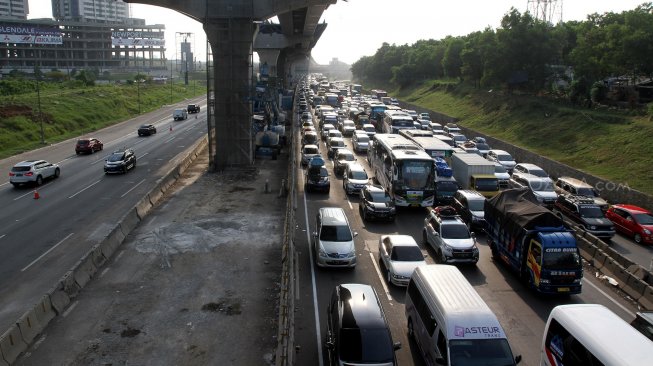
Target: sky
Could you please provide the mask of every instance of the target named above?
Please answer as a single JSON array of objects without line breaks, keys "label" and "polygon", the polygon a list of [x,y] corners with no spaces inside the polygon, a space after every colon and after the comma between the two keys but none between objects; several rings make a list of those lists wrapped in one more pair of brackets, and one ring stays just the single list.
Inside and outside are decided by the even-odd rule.
[{"label": "sky", "polygon": [[[454,36],[461,36],[490,27],[496,29],[500,24],[501,18],[514,7],[522,13],[526,12],[529,1],[525,0],[365,0],[340,0],[325,11],[320,21],[329,24],[312,52],[313,58],[320,64],[326,64],[335,58],[351,65],[363,56],[372,56],[384,42],[397,45],[412,44],[421,39],[442,39],[449,35]],[[193,33],[194,43],[194,51],[198,61],[204,61],[206,53],[206,38],[201,24],[185,16],[165,8],[139,4],[131,4],[131,17],[146,19],[147,24],[166,24],[167,59],[175,59],[175,33]],[[557,9],[562,8],[562,21],[585,20],[588,14],[632,10],[646,0],[557,0]],[[28,0],[30,11],[28,18],[48,18],[52,17],[51,0]]]}]

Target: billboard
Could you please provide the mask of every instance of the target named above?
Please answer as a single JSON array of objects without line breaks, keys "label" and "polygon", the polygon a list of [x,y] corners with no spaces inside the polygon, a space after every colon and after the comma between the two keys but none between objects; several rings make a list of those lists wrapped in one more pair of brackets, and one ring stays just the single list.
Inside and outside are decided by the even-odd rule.
[{"label": "billboard", "polygon": [[38,27],[28,24],[0,23],[0,43],[29,44],[63,44],[63,37],[60,29],[56,26],[39,25]]},{"label": "billboard", "polygon": [[135,31],[112,31],[112,46],[165,46],[165,40],[160,38],[153,38],[151,32]]}]

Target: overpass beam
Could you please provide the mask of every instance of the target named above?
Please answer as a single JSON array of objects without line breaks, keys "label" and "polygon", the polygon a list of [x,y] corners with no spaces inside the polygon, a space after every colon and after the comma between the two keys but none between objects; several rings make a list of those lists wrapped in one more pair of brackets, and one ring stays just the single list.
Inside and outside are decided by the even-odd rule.
[{"label": "overpass beam", "polygon": [[253,161],[253,151],[251,122],[252,108],[250,99],[252,86],[252,46],[255,27],[251,18],[229,18],[217,19],[205,20],[204,26],[211,48],[213,60],[213,82],[214,113],[209,113],[208,127],[210,136],[214,133],[215,139],[209,138],[210,150],[214,156],[210,156],[211,168],[219,172],[226,168],[250,165]]}]

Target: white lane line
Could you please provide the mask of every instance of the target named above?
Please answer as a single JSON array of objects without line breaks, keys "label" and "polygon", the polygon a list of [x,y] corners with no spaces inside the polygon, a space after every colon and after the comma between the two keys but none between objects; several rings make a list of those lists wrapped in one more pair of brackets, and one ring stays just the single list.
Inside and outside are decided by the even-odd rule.
[{"label": "white lane line", "polygon": [[594,284],[584,278],[583,277],[583,282],[590,285],[591,286],[607,298],[613,303],[619,307],[625,312],[627,313],[634,318],[635,316],[636,315],[627,308],[620,303],[618,302],[612,297]]},{"label": "white lane line", "polygon": [[[349,197],[347,197],[347,202],[351,210],[353,211],[353,207],[350,200],[349,201]],[[345,193],[347,196],[346,190]]]},{"label": "white lane line", "polygon": [[314,262],[312,253],[310,229],[308,216],[307,207],[306,193],[304,192],[303,196],[305,215],[305,219],[307,239],[309,256],[310,260],[311,276],[313,296],[314,310],[314,314],[316,326],[317,348],[318,354],[319,366],[323,366],[323,361],[321,337],[321,328],[319,318],[318,308],[317,293],[315,274]]},{"label": "white lane line", "polygon": [[378,264],[372,252],[369,252],[371,259],[372,262],[382,285],[386,295],[389,301],[392,302],[393,300],[392,296],[390,294],[389,289],[383,276],[381,272]]},{"label": "white lane line", "polygon": [[65,310],[63,314],[62,314],[64,318],[68,316],[72,311],[79,303],[79,301],[77,300],[73,302],[67,310]]},{"label": "white lane line", "polygon": [[1,239],[7,235],[5,234],[1,235],[0,234],[0,239]]},{"label": "white lane line", "polygon": [[105,155],[105,156],[91,163],[91,165],[94,165],[98,163],[99,162],[105,161],[107,159],[109,155]]},{"label": "white lane line", "polygon": [[24,194],[13,199],[13,201],[15,201],[19,199],[23,198],[29,195],[32,195],[34,191],[30,191],[30,192]]},{"label": "white lane line", "polygon": [[164,141],[164,143],[166,143],[170,142],[176,138],[175,136],[172,137]]},{"label": "white lane line", "polygon": [[72,195],[68,197],[70,199],[90,188],[100,182],[102,180],[99,180],[95,182],[84,188]]},{"label": "white lane line", "polygon": [[116,262],[121,258],[125,251],[123,249],[116,257],[114,261],[115,262]]},{"label": "white lane line", "polygon": [[60,161],[55,163],[56,164],[58,165],[64,162],[73,158],[75,156],[70,156]]},{"label": "white lane line", "polygon": [[120,196],[121,198],[128,194],[129,193],[140,185],[145,182],[145,179],[142,180],[122,195]]},{"label": "white lane line", "polygon": [[101,278],[109,271],[110,267],[105,268],[101,273],[100,272],[99,278]]},{"label": "white lane line", "polygon": [[64,238],[44,253],[29,264],[22,269],[21,268],[21,272],[23,272],[29,268],[41,259],[48,254],[73,235],[75,233],[70,233]]},{"label": "white lane line", "polygon": [[0,186],[1,187],[5,185],[8,185],[10,183],[8,182],[4,182],[6,183],[1,183]]}]

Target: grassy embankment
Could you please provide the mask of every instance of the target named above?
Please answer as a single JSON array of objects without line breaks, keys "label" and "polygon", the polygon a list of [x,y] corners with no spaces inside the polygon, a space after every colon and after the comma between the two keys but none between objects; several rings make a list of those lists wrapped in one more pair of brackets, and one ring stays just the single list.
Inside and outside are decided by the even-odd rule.
[{"label": "grassy embankment", "polygon": [[[142,84],[138,87],[137,85],[107,85],[70,89],[41,89],[41,107],[45,141],[49,144],[92,132],[105,127],[139,115],[139,98],[140,100],[140,112],[145,113],[159,108],[163,105],[174,103],[206,93],[206,87],[198,81],[194,86],[192,82],[188,87],[182,84],[164,85]],[[0,159],[40,147],[41,141],[37,93],[7,96],[0,96]]]},{"label": "grassy embankment", "polygon": [[426,82],[422,85],[406,90],[388,90],[393,96],[424,108],[440,112],[460,119],[460,124],[511,143],[589,173],[615,182],[619,182],[646,193],[653,195],[653,124],[649,117],[622,110],[580,108],[549,99],[530,96],[510,95],[494,92]]}]

